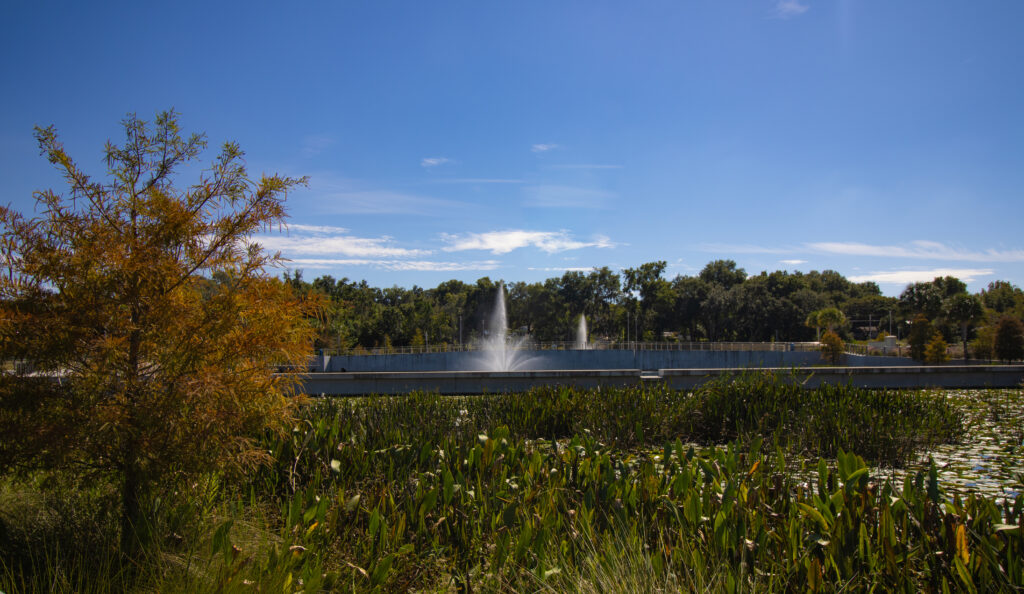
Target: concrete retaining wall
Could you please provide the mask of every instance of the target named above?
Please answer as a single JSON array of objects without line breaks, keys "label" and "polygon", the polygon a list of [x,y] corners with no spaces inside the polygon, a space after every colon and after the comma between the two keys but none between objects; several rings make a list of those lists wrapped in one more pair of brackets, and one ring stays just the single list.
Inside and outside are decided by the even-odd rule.
[{"label": "concrete retaining wall", "polygon": [[[646,350],[549,350],[544,351],[517,351],[518,356],[527,361],[520,369],[531,370],[602,369],[703,369],[757,367],[800,367],[822,364],[820,352],[760,351],[668,351]],[[443,353],[338,356],[318,358],[314,364],[315,371],[342,372],[411,372],[484,370],[483,355],[478,352],[449,352]],[[912,360],[897,357],[845,355],[843,364],[847,366],[893,366],[916,365]]]},{"label": "concrete retaining wall", "polygon": [[[568,385],[580,387],[623,387],[644,383],[663,384],[676,389],[692,388],[719,376],[750,372],[772,371],[785,374],[793,372],[792,368],[777,369],[759,368],[717,369],[663,369],[655,371],[643,371],[639,369],[571,370],[542,370],[518,372],[444,371],[416,372],[336,372],[312,373],[305,376],[300,390],[306,394],[353,395],[382,394],[401,394],[417,391],[437,392],[447,394],[473,394],[522,391],[535,386],[554,385]],[[796,371],[792,377],[810,387],[826,384],[848,384],[871,388],[1018,388],[1024,381],[1024,365],[1004,366],[864,367],[822,367]]]}]

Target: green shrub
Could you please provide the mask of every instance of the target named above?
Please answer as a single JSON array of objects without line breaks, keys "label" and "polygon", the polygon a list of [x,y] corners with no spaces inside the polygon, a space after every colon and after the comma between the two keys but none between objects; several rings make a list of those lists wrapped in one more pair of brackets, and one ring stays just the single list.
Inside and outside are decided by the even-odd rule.
[{"label": "green shrub", "polygon": [[821,349],[823,358],[833,365],[837,365],[841,364],[842,358],[844,351],[844,344],[841,338],[834,332],[830,330],[823,335],[821,339],[822,346]]},{"label": "green shrub", "polygon": [[925,348],[925,362],[932,364],[940,364],[948,362],[950,359],[948,352],[948,344],[944,339],[941,333],[935,332]]},{"label": "green shrub", "polygon": [[971,341],[970,345],[971,351],[976,359],[984,359],[989,360],[995,358],[995,351],[994,347],[995,339],[995,326],[991,325],[987,325],[977,329],[975,339]]},{"label": "green shrub", "polygon": [[996,328],[994,339],[994,350],[997,358],[1007,362],[1024,359],[1024,324],[1014,316],[1005,315],[1000,318]]},{"label": "green shrub", "polygon": [[915,361],[926,361],[926,350],[928,342],[932,337],[934,333],[934,328],[928,318],[921,314],[917,314],[913,320],[908,338],[908,342],[910,347],[910,355]]}]

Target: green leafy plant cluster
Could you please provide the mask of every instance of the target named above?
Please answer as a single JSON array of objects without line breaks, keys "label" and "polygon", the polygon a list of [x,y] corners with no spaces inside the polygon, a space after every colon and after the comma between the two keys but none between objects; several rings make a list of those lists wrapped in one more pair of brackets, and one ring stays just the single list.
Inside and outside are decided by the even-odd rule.
[{"label": "green leafy plant cluster", "polygon": [[[786,377],[749,375],[686,393],[647,387],[619,390],[581,390],[553,387],[525,393],[464,398],[415,393],[406,397],[321,400],[304,408],[289,434],[266,435],[261,445],[274,462],[240,484],[215,475],[186,494],[192,508],[168,508],[157,531],[177,556],[156,550],[142,591],[426,591],[454,588],[460,591],[673,591],[1008,590],[1024,586],[1024,495],[1005,501],[944,493],[934,468],[896,485],[873,478],[864,458],[846,453],[852,447],[871,449],[877,460],[958,435],[960,419],[943,398],[916,392],[873,392],[842,386],[810,390]],[[0,591],[44,591],[66,562],[54,555],[41,566],[0,567]],[[89,582],[85,563],[77,564],[86,575],[64,591],[108,591]],[[141,582],[116,573],[115,591]]]},{"label": "green leafy plant cluster", "polygon": [[458,398],[429,394],[374,398],[354,404],[348,400],[330,400],[319,405],[315,417],[306,422],[326,427],[337,419],[337,436],[376,450],[406,439],[415,443],[436,443],[450,435],[470,438],[493,427],[507,426],[515,438],[556,440],[586,433],[616,448],[655,446],[677,439],[707,444],[747,441],[757,437],[777,441],[789,449],[833,456],[841,449],[858,452],[871,462],[893,465],[905,464],[921,448],[957,440],[963,433],[963,413],[940,394],[923,391],[895,390],[870,390],[844,385],[806,389],[798,376],[771,374],[749,374],[738,377],[723,377],[690,391],[673,390],[660,386],[584,389],[561,386],[540,387],[527,392]]},{"label": "green leafy plant cluster", "polygon": [[[321,552],[315,558],[327,581],[396,590],[439,586],[434,580],[440,574],[464,591],[472,587],[497,590],[544,584],[557,591],[574,588],[561,575],[573,576],[610,551],[600,544],[613,533],[615,546],[629,548],[658,579],[694,590],[836,591],[845,588],[922,589],[998,589],[1022,584],[1021,532],[1024,497],[1002,507],[983,497],[949,498],[943,493],[934,469],[907,479],[901,488],[873,481],[863,458],[839,451],[833,468],[822,459],[802,480],[793,479],[781,447],[768,452],[757,439],[743,452],[732,446],[700,452],[678,440],[656,449],[631,453],[614,449],[585,434],[551,445],[515,438],[506,426],[468,440],[452,437],[418,447],[401,444],[375,451],[351,445],[322,451],[324,472],[315,471],[307,486],[285,501],[290,548]],[[335,492],[330,502],[321,495]]]}]

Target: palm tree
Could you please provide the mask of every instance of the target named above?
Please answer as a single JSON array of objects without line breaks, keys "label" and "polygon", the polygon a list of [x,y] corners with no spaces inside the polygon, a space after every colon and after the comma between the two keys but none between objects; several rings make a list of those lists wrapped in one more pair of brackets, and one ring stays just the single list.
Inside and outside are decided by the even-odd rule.
[{"label": "palm tree", "polygon": [[816,341],[820,343],[820,336],[821,324],[819,320],[819,316],[820,310],[809,313],[805,321],[805,326],[816,329]]},{"label": "palm tree", "polygon": [[828,331],[835,332],[837,328],[842,326],[847,323],[847,318],[838,308],[832,307],[828,307],[810,313],[805,321],[805,325],[816,328],[817,341],[820,340],[820,331],[822,327],[827,328]]},{"label": "palm tree", "polygon": [[968,358],[967,344],[968,330],[969,326],[981,319],[984,313],[981,300],[976,296],[965,293],[950,296],[946,301],[944,309],[947,320],[960,326],[964,359]]}]

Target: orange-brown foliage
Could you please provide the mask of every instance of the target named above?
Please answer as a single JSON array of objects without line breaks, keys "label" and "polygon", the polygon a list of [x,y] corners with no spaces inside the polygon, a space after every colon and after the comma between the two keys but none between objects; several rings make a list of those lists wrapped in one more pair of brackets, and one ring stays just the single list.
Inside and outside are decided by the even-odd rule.
[{"label": "orange-brown foliage", "polygon": [[312,332],[306,320],[316,303],[295,297],[290,288],[267,273],[281,258],[267,253],[251,240],[254,234],[283,224],[285,192],[305,180],[268,175],[255,182],[248,177],[239,147],[229,142],[195,185],[177,188],[171,179],[175,169],[198,158],[207,143],[201,135],[181,138],[174,112],[159,114],[152,126],[131,115],[124,121],[126,140],[122,147],[106,144],[107,177],[101,183],[90,178],[67,156],[52,127],[35,130],[41,150],[64,176],[70,189],[66,195],[47,190],[36,194],[38,216],[29,219],[9,208],[0,208],[0,360],[25,362],[0,377],[0,468],[77,467],[109,472],[122,483],[126,515],[137,514],[140,495],[153,483],[215,468],[246,468],[264,456],[253,448],[253,436],[280,425],[290,420],[292,375],[271,373],[277,368],[301,369],[310,354]]}]

